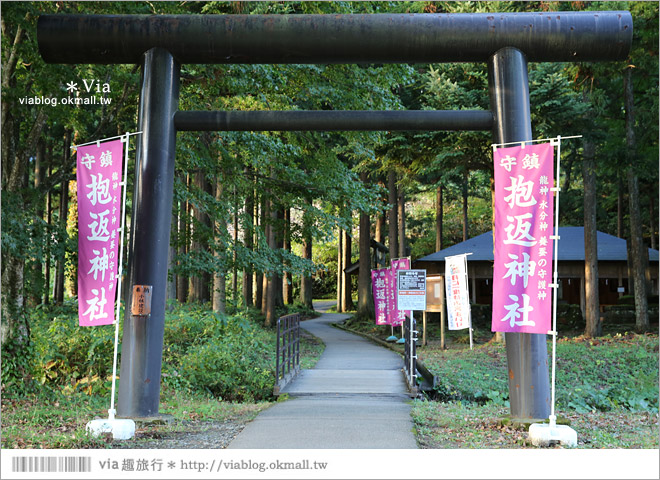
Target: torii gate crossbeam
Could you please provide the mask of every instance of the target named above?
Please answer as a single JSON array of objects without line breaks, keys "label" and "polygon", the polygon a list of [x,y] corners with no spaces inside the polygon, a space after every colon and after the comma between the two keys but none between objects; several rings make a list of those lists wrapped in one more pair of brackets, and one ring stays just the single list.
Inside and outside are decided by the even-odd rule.
[{"label": "torii gate crossbeam", "polygon": [[[532,141],[527,70],[527,62],[609,61],[626,59],[632,43],[632,17],[628,11],[595,12],[566,12],[455,14],[279,15],[42,15],[38,22],[38,47],[46,63],[143,64],[138,127],[143,133],[136,154],[136,178],[128,265],[129,285],[153,285],[151,317],[134,317],[127,308],[124,326],[118,410],[121,417],[150,417],[158,414],[166,292],[167,268],[173,189],[176,128],[222,129],[237,124],[237,112],[177,112],[181,63],[403,63],[488,62],[491,112],[479,112],[460,129],[492,128],[494,143]],[[511,416],[530,419],[548,418],[550,407],[546,335],[506,333]],[[333,120],[320,112],[277,115],[253,112],[241,119],[243,130],[256,129],[259,115],[262,127],[275,130],[304,128],[306,114],[321,128],[337,129],[352,125],[347,116]],[[416,124],[410,113],[404,123],[387,112],[376,112],[371,127],[404,129]],[[439,114],[430,122],[438,127],[447,121]],[[464,123],[468,112],[455,116]]]}]

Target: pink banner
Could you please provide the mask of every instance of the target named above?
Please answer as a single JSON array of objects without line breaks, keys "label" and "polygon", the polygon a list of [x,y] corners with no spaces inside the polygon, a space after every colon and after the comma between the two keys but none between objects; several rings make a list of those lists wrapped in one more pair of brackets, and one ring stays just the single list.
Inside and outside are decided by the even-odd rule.
[{"label": "pink banner", "polygon": [[388,313],[389,275],[390,268],[381,268],[383,269],[371,270],[373,299],[374,297],[376,325],[388,325]]},{"label": "pink banner", "polygon": [[494,154],[495,182],[495,212],[492,331],[535,333],[546,334],[551,328],[551,295],[553,247],[551,236],[553,232],[553,195],[550,189],[554,186],[553,169],[553,148],[551,144],[537,144],[523,147],[498,148]]},{"label": "pink banner", "polygon": [[77,154],[78,241],[78,301],[80,326],[91,326],[112,324],[114,319],[118,258],[119,230],[121,226],[121,190],[123,154],[122,141],[120,140],[78,147]]},{"label": "pink banner", "polygon": [[397,306],[396,283],[396,274],[397,270],[410,270],[410,258],[406,257],[404,258],[393,259],[391,262],[391,286],[392,284],[391,293],[391,302],[390,304],[394,310],[391,310],[391,324],[395,326],[400,326],[405,321],[405,316],[412,317],[412,311],[408,310],[398,310]]}]

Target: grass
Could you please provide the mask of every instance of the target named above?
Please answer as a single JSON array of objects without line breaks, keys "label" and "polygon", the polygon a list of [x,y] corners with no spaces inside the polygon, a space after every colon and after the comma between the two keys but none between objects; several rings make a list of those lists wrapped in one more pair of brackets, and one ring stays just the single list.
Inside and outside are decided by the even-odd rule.
[{"label": "grass", "polygon": [[[176,360],[177,355],[165,351],[160,397],[159,413],[172,417],[165,425],[138,425],[135,440],[117,442],[108,436],[94,437],[86,433],[85,426],[91,419],[108,417],[111,382],[107,378],[89,375],[81,378],[75,371],[81,370],[80,363],[92,357],[111,366],[112,355],[106,351],[85,352],[84,348],[107,341],[102,330],[74,332],[81,338],[70,338],[67,347],[83,360],[74,364],[63,358],[67,368],[62,368],[62,362],[57,363],[57,375],[54,362],[45,360],[38,364],[30,387],[21,392],[3,386],[2,403],[2,427],[1,448],[83,449],[88,448],[145,448],[165,435],[183,434],[199,428],[200,423],[210,422],[221,423],[227,421],[245,423],[253,419],[258,413],[272,404],[271,400],[235,402],[223,400],[204,392],[191,390],[185,383],[177,381],[179,377],[166,373],[173,369],[165,364],[167,359]],[[302,330],[300,349],[301,368],[313,368],[325,348],[321,340]],[[193,308],[184,319],[176,319],[181,328],[175,332],[177,340],[171,344],[174,348],[187,343],[186,336],[201,337],[194,329],[208,324],[208,320],[201,321],[201,312]],[[266,329],[259,332],[263,341],[255,344],[266,348],[262,355],[274,359],[275,329]],[[50,328],[54,325],[53,318],[43,310],[35,321],[34,331],[40,321]],[[64,317],[73,313],[61,307],[57,312],[61,324]],[[96,378],[94,383],[84,383],[85,378]]]},{"label": "grass", "polygon": [[[508,449],[527,448],[534,448],[527,438],[526,428],[507,425],[503,425],[502,418],[508,414],[508,408],[491,403],[483,405],[461,401],[445,402],[417,400],[413,402],[412,413],[417,438],[421,448],[432,449],[455,449],[478,448],[485,449],[504,448]],[[578,448],[615,449],[658,449],[658,412],[633,412],[621,409],[608,412],[571,413],[564,415],[570,422],[570,426],[578,433]]]},{"label": "grass", "polygon": [[172,420],[166,424],[138,427],[139,441],[114,441],[108,436],[93,437],[85,432],[87,422],[96,418],[107,418],[107,409],[109,405],[109,398],[98,395],[88,395],[80,392],[68,393],[43,389],[39,392],[17,399],[9,399],[3,395],[2,404],[2,448],[27,449],[27,448],[46,449],[129,448],[148,448],[149,440],[159,438],[164,435],[187,430],[187,423],[209,421],[220,422],[231,420],[243,422],[250,421],[262,410],[268,406],[269,402],[247,403],[235,403],[220,401],[214,398],[197,393],[186,393],[172,389],[164,388],[161,392],[161,401],[159,413],[172,416]]}]

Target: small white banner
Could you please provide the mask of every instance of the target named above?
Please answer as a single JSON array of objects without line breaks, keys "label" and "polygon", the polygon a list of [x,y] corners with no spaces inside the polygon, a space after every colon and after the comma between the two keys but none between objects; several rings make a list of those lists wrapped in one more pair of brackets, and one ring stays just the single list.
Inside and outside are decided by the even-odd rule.
[{"label": "small white banner", "polygon": [[469,328],[471,324],[470,311],[469,294],[467,286],[467,280],[466,255],[459,255],[455,256],[445,257],[445,281],[447,301],[448,323],[449,330],[457,330]]},{"label": "small white banner", "polygon": [[397,308],[400,310],[411,310],[424,311],[426,308],[426,270],[397,270]]}]

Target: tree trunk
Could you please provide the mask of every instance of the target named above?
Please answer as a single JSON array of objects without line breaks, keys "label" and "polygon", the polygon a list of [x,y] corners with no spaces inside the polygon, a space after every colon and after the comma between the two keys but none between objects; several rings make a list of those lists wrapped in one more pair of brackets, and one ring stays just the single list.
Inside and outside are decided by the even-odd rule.
[{"label": "tree trunk", "polygon": [[376,242],[383,243],[384,238],[383,232],[385,225],[385,216],[381,213],[379,213],[376,218],[374,238]]},{"label": "tree trunk", "polygon": [[[245,247],[248,251],[252,251],[254,248],[254,216],[255,200],[254,189],[251,187],[246,199],[246,216],[244,232],[244,239]],[[253,305],[253,273],[251,268],[245,267],[243,271],[242,293],[245,306],[249,307]],[[251,176],[250,171],[248,167],[246,167],[246,175]]]},{"label": "tree trunk", "polygon": [[[302,258],[307,260],[312,261],[312,253],[313,241],[311,233],[311,228],[309,214],[305,214],[303,217],[303,233]],[[312,275],[308,274],[301,275],[300,294],[300,300],[303,305],[308,308],[313,309]],[[311,200],[308,200],[308,204],[311,204]]]},{"label": "tree trunk", "polygon": [[[266,313],[265,326],[269,327],[275,324],[277,320],[277,308],[283,306],[282,289],[282,276],[274,270],[267,276],[266,303]],[[283,234],[280,221],[283,217],[283,211],[275,205],[271,203],[270,210],[270,215],[271,223],[268,243],[271,250],[280,250],[283,246]]]},{"label": "tree trunk", "polygon": [[[226,313],[226,278],[224,269],[215,268],[213,276],[213,286],[212,307],[214,312]],[[221,216],[215,220],[215,236],[226,236],[226,224],[225,219]],[[218,176],[216,184],[216,192],[215,197],[216,201],[221,201],[224,193],[224,186],[222,177]],[[221,252],[219,248],[214,251],[214,257],[219,264],[224,263],[224,252]]]},{"label": "tree trunk", "polygon": [[[184,256],[187,252],[189,243],[189,218],[188,216],[189,206],[188,202],[181,201],[179,204],[178,219],[177,225],[178,229],[178,243],[179,255]],[[186,302],[188,297],[188,278],[183,274],[181,273],[177,275],[177,301],[182,304]],[[189,185],[189,176],[186,174],[186,184]]]},{"label": "tree trunk", "polygon": [[343,284],[343,241],[343,230],[338,228],[337,255],[337,300],[336,309],[338,313],[342,312]]},{"label": "tree trunk", "polygon": [[656,219],[655,208],[654,197],[651,195],[649,198],[650,226],[651,249],[656,249],[656,230],[655,217]]},{"label": "tree trunk", "polygon": [[436,189],[436,205],[435,203],[436,211],[435,221],[436,245],[436,251],[439,251],[443,249],[443,188],[441,184],[439,184]]},{"label": "tree trunk", "polygon": [[[282,286],[283,290],[283,300],[285,304],[289,305],[293,304],[293,290],[292,277],[290,272],[287,268],[283,275],[283,282]],[[289,208],[285,208],[284,211],[284,240],[283,247],[286,252],[291,253],[291,237],[290,233],[291,225],[290,218],[291,212]]]},{"label": "tree trunk", "polygon": [[[358,306],[357,315],[361,317],[373,316],[373,302],[370,297],[371,287],[371,255],[370,242],[371,238],[370,223],[370,217],[368,213],[360,212],[359,249],[359,263],[358,286]],[[368,173],[363,171],[360,175],[361,181],[366,185],[368,182]]]},{"label": "tree trunk", "polygon": [[[262,200],[261,223],[267,244],[270,245],[271,228],[272,228],[269,222],[271,205],[270,200],[267,195],[262,195]],[[268,296],[268,279],[269,275],[268,272],[263,272],[260,283],[261,285],[261,311],[264,316],[267,310]]]},{"label": "tree trunk", "polygon": [[636,155],[636,141],[634,129],[634,105],[632,77],[632,66],[625,69],[624,80],[624,97],[628,167],[627,177],[628,181],[630,229],[634,291],[636,318],[635,328],[637,332],[647,332],[650,327],[648,313],[648,305],[645,281],[645,271],[643,259],[644,251],[640,205]]},{"label": "tree trunk", "polygon": [[[38,255],[32,259],[30,298],[29,307],[35,307],[40,303],[44,289],[43,269],[42,256]],[[40,139],[37,146],[37,152],[35,160],[34,173],[34,187],[35,191],[40,192],[45,164],[45,143]],[[44,213],[44,204],[43,199],[40,195],[36,202],[35,209],[35,217],[37,224],[42,224]]]},{"label": "tree trunk", "polygon": [[398,195],[396,181],[396,174],[393,170],[388,173],[388,202],[390,206],[388,213],[388,226],[389,230],[388,239],[388,243],[390,259],[396,258],[398,254],[398,243],[397,239],[398,229]]},{"label": "tree trunk", "polygon": [[[276,227],[274,231],[274,237],[275,243],[274,248],[279,254],[284,248],[284,208],[281,207],[274,210],[275,216]],[[275,279],[275,304],[276,308],[284,307],[283,286],[283,275],[277,271]]]},{"label": "tree trunk", "polygon": [[[64,299],[65,281],[65,257],[59,257],[56,262],[56,270],[55,285],[54,300],[56,304],[62,304]],[[59,221],[61,232],[66,230],[68,212],[69,190],[68,180],[63,179],[61,184],[60,197]],[[71,131],[67,130],[65,134],[63,157],[63,165],[67,165],[70,154]]]},{"label": "tree trunk", "polygon": [[[204,303],[210,301],[210,289],[211,277],[208,271],[197,271],[190,279],[189,299],[194,302]],[[210,228],[210,218],[201,208],[193,205],[193,216],[195,220],[195,225],[200,231],[192,230],[192,251],[196,252],[200,252],[208,250],[208,245],[203,240],[205,233],[203,229]],[[210,193],[210,186],[203,171],[199,170],[195,172],[193,179],[196,187],[202,191]]]},{"label": "tree trunk", "polygon": [[406,232],[405,225],[406,221],[405,204],[405,196],[403,187],[398,189],[397,209],[398,217],[398,257],[402,258],[407,256],[407,251]]},{"label": "tree trunk", "polygon": [[238,221],[239,211],[238,198],[236,188],[234,184],[233,191],[233,239],[232,270],[232,301],[235,306],[239,306],[238,297],[238,257],[237,259],[238,251]]},{"label": "tree trunk", "polygon": [[586,323],[585,332],[586,337],[597,337],[602,335],[602,324],[600,319],[598,282],[597,227],[597,199],[596,166],[595,158],[596,150],[593,140],[585,137],[582,168],[583,172],[584,204],[584,234],[585,256],[585,319]]},{"label": "tree trunk", "polygon": [[352,298],[352,288],[351,275],[345,271],[352,265],[352,241],[351,232],[347,231],[343,231],[343,251],[342,268],[343,266],[342,275],[342,312],[345,312],[354,310],[354,306]]},{"label": "tree trunk", "polygon": [[[50,235],[46,236],[45,257],[46,261],[45,266],[43,302],[47,306],[50,302],[50,288],[51,270]],[[46,221],[48,228],[52,228],[52,193],[50,189],[49,190],[46,197]],[[52,144],[49,149],[49,157],[48,176],[50,177],[52,170]]]}]

